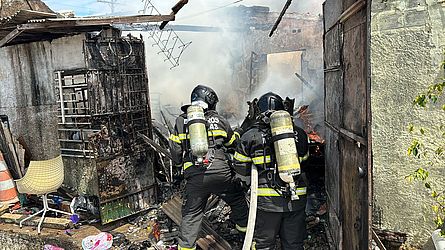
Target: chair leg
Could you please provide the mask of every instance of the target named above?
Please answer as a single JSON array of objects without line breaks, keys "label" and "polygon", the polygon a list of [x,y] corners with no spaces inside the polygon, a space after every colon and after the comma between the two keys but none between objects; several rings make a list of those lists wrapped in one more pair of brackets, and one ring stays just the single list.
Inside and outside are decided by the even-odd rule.
[{"label": "chair leg", "polygon": [[41,226],[44,220],[47,210],[44,210],[43,214],[40,220],[37,228],[38,234],[40,234],[41,230]]},{"label": "chair leg", "polygon": [[52,212],[60,213],[68,215],[70,215],[70,216],[74,214],[67,212],[51,208],[48,208],[49,211],[54,211]]},{"label": "chair leg", "polygon": [[45,210],[43,209],[41,210],[36,213],[31,215],[20,221],[19,225],[21,229],[23,226],[22,224],[24,224],[22,223],[38,215],[39,214],[44,212]]},{"label": "chair leg", "polygon": [[72,214],[67,212],[55,209],[49,207],[48,203],[47,194],[43,194],[45,195],[42,195],[43,205],[43,209],[32,215],[20,221],[20,228],[22,228],[22,224],[23,222],[32,218],[38,215],[39,214],[43,213],[42,217],[41,218],[37,227],[38,234],[40,234],[41,230],[41,226],[44,220],[45,216],[48,211],[52,211],[58,213],[60,213],[68,215],[72,215]]}]

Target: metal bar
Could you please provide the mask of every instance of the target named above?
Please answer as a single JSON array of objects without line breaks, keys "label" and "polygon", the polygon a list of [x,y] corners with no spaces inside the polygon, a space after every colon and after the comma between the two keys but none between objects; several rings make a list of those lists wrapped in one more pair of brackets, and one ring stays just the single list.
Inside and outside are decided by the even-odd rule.
[{"label": "metal bar", "polygon": [[66,151],[77,152],[87,153],[91,153],[95,152],[93,150],[77,149],[73,149],[61,148],[62,151]]},{"label": "metal bar", "polygon": [[63,98],[62,81],[62,71],[57,71],[57,75],[59,91],[60,99],[60,105],[61,111],[62,123],[63,125],[66,121],[65,119],[64,102]]},{"label": "metal bar", "polygon": [[291,4],[292,2],[292,0],[287,0],[287,1],[284,6],[280,14],[273,27],[272,28],[272,29],[269,34],[269,37],[271,37],[276,29],[278,28],[278,26],[280,23],[284,15]]},{"label": "metal bar", "polygon": [[75,155],[65,154],[61,154],[62,157],[66,157],[77,158],[84,158],[91,159],[95,159],[95,157],[94,156],[84,155]]},{"label": "metal bar", "polygon": [[58,116],[59,118],[62,117],[63,121],[65,118],[87,118],[92,116],[90,115],[61,115],[63,116]]}]

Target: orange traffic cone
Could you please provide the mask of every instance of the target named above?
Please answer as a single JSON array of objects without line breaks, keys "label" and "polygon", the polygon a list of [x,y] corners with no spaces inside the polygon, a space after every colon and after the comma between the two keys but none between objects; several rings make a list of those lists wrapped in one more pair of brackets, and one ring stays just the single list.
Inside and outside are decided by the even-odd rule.
[{"label": "orange traffic cone", "polygon": [[17,192],[13,181],[6,165],[6,163],[4,160],[3,155],[0,151],[0,204],[13,204],[19,201],[18,198]]}]

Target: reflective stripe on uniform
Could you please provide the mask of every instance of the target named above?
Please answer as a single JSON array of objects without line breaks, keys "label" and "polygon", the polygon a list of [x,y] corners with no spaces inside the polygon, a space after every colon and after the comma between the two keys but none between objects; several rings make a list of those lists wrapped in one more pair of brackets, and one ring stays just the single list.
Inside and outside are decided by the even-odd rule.
[{"label": "reflective stripe on uniform", "polygon": [[271,188],[258,188],[258,194],[256,195],[261,196],[281,196],[277,191]]},{"label": "reflective stripe on uniform", "polygon": [[297,188],[296,191],[296,195],[306,195],[307,191],[307,187],[299,187],[301,188]]},{"label": "reflective stripe on uniform", "polygon": [[305,156],[301,157],[299,157],[300,162],[307,160],[309,157],[309,151]]},{"label": "reflective stripe on uniform", "polygon": [[208,136],[212,136],[214,137],[218,136],[227,137],[227,132],[223,130],[209,130],[208,132]]},{"label": "reflective stripe on uniform", "polygon": [[224,144],[225,146],[229,146],[233,144],[233,143],[237,138],[235,134],[233,134],[229,142]]},{"label": "reflective stripe on uniform", "polygon": [[196,250],[196,247],[189,248],[185,247],[180,247],[182,246],[178,245],[178,250]]},{"label": "reflective stripe on uniform", "polygon": [[247,231],[247,227],[243,227],[238,225],[237,223],[235,226],[238,231],[241,232],[246,232]]},{"label": "reflective stripe on uniform", "polygon": [[290,164],[292,165],[279,166],[278,168],[280,172],[285,171],[291,170],[300,169],[300,164]]},{"label": "reflective stripe on uniform", "polygon": [[185,140],[190,137],[188,136],[184,133],[182,133],[178,135],[180,140]]},{"label": "reflective stripe on uniform", "polygon": [[236,131],[235,130],[234,135],[235,135],[239,138],[242,136]]},{"label": "reflective stripe on uniform", "polygon": [[190,167],[194,165],[193,164],[192,162],[185,162],[183,165],[183,169],[184,171]]},{"label": "reflective stripe on uniform", "polygon": [[169,137],[170,140],[179,144],[181,143],[180,138],[180,137],[173,134],[172,133]]},{"label": "reflective stripe on uniform", "polygon": [[271,129],[271,131],[273,135],[286,133],[291,132],[293,132],[293,126],[291,125],[284,125],[286,126],[282,126],[276,127]]},{"label": "reflective stripe on uniform", "polygon": [[249,157],[241,154],[237,152],[235,152],[234,157],[234,159],[240,162],[252,162],[252,159]]},{"label": "reflective stripe on uniform", "polygon": [[253,163],[256,165],[267,163],[270,163],[271,161],[271,156],[269,155],[265,155],[267,156],[261,156],[252,158]]},{"label": "reflective stripe on uniform", "polygon": [[[275,189],[271,188],[258,188],[258,196],[262,196],[275,197],[281,196]],[[296,189],[296,195],[306,195],[307,189],[306,187],[301,187]]]}]

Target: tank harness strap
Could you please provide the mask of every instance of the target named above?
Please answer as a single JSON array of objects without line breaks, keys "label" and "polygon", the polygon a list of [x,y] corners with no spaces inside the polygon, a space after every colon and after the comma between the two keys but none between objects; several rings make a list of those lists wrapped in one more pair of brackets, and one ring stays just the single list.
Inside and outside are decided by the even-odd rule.
[{"label": "tank harness strap", "polygon": [[282,133],[284,134],[279,134],[274,136],[273,135],[271,139],[272,143],[279,140],[291,138],[294,138],[295,134],[293,133]]}]

